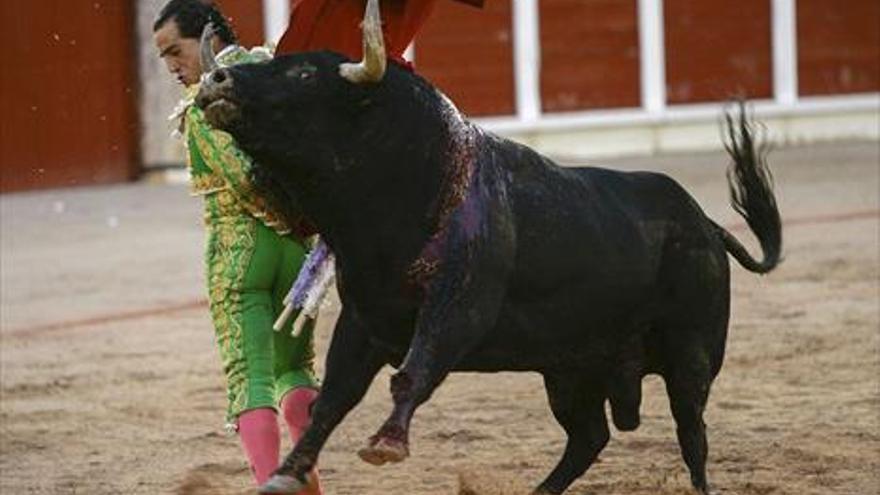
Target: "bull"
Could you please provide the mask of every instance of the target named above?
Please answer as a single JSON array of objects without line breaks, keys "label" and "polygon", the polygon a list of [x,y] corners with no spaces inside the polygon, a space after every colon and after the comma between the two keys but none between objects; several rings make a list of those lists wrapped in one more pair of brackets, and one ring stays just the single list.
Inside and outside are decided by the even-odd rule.
[{"label": "bull", "polygon": [[782,231],[770,173],[743,106],[738,117],[727,113],[726,147],[733,160],[728,175],[733,204],[760,242],[764,258],[758,261],[727,231],[712,220],[677,182],[663,174],[591,168],[564,168],[531,149],[489,133],[465,119],[445,96],[415,73],[385,62],[377,0],[369,0],[364,23],[364,60],[356,64],[331,51],[281,56],[267,63],[221,68],[215,66],[209,43],[203,43],[203,63],[209,70],[196,101],[214,127],[227,131],[254,160],[253,179],[268,202],[291,219],[302,209],[335,253],[341,309],[326,359],[326,373],[309,428],[260,493],[292,493],[302,487],[330,433],[361,400],[378,371],[387,363],[398,369],[389,382],[394,409],[358,455],[373,465],[401,461],[409,455],[408,435],[412,416],[451,371],[530,371],[542,374],[552,413],[568,436],[559,462],[534,493],[560,494],[588,469],[610,438],[604,403],[609,402],[615,428],[627,432],[639,427],[642,377],[652,373],[664,378],[683,458],[696,491],[707,494],[707,440],[703,415],[712,382],[722,366],[729,318],[730,280],[727,252],[751,272],[767,273],[780,262]]}]

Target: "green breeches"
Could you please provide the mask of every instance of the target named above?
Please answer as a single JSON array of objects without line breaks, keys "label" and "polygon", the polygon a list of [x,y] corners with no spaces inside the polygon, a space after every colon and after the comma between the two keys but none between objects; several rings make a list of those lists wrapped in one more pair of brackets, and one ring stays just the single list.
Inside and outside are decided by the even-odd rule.
[{"label": "green breeches", "polygon": [[225,191],[205,196],[206,222],[208,233],[206,260],[210,308],[227,382],[228,404],[227,420],[232,423],[245,410],[276,406],[286,392],[298,387],[317,387],[313,369],[313,327],[307,327],[296,337],[290,336],[293,317],[285,328],[277,332],[271,327],[283,308],[283,299],[296,277],[305,257],[304,247],[291,238],[280,236],[250,215],[239,213]]}]

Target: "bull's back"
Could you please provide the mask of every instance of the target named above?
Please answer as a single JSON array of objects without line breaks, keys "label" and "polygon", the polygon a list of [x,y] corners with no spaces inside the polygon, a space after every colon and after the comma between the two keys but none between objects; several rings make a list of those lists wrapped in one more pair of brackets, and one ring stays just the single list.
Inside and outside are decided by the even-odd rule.
[{"label": "bull's back", "polygon": [[702,214],[684,190],[669,177],[649,172],[623,172],[591,167],[563,168],[527,148],[514,145],[508,151],[494,153],[494,165],[506,170],[509,205],[516,233],[516,255],[505,301],[496,328],[488,337],[477,362],[488,365],[523,348],[545,350],[528,356],[519,355],[513,362],[525,369],[539,368],[544,357],[568,355],[571,362],[594,362],[619,338],[626,338],[650,321],[657,306],[664,247],[680,222],[680,215],[702,218]]},{"label": "bull's back", "polygon": [[530,291],[549,283],[548,288],[572,278],[605,281],[609,284],[620,284],[616,279],[625,278],[628,286],[649,283],[659,264],[660,251],[683,208],[688,209],[688,196],[676,183],[664,175],[650,172],[625,172],[592,167],[565,168],[526,148],[530,153],[516,153],[517,162],[498,163],[509,170],[509,191],[517,241],[517,277],[529,282]]}]

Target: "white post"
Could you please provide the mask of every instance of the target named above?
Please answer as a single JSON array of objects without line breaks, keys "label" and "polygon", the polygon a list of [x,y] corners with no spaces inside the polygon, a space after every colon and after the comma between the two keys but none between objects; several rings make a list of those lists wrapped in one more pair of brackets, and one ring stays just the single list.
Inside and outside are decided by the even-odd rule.
[{"label": "white post", "polygon": [[796,12],[796,0],[772,0],[772,41],[773,63],[773,81],[774,95],[776,102],[782,105],[794,105],[798,98],[798,78]]},{"label": "white post", "polygon": [[641,100],[643,109],[650,113],[655,114],[663,113],[666,107],[666,81],[664,27],[663,0],[638,0],[638,7],[640,51],[641,87]]},{"label": "white post", "polygon": [[285,31],[287,27],[290,13],[289,8],[289,0],[263,0],[263,21],[265,42],[274,44],[278,42]]},{"label": "white post", "polygon": [[538,0],[513,0],[513,8],[514,68],[515,80],[516,107],[519,120],[525,122],[534,122],[540,118],[541,110],[540,77],[540,22]]}]

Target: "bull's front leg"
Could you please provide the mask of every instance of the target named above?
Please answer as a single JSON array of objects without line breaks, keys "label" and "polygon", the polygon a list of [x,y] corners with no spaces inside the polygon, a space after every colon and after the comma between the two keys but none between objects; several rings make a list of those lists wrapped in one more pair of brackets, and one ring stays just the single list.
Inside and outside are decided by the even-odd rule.
[{"label": "bull's front leg", "polygon": [[377,432],[359,452],[360,457],[368,463],[379,465],[389,462],[400,462],[409,455],[408,439],[410,422],[417,407],[426,401],[435,389],[462,358],[474,349],[494,325],[505,293],[509,260],[507,239],[495,239],[499,242],[472,243],[451,248],[452,255],[443,260],[443,267],[429,285],[417,319],[414,336],[400,369],[391,379],[391,391],[394,407],[389,417]]},{"label": "bull's front leg", "polygon": [[384,354],[370,344],[368,330],[357,317],[354,310],[344,306],[335,328],[326,360],[325,377],[319,394],[313,406],[311,422],[299,441],[267,483],[260,487],[259,494],[292,494],[298,492],[307,485],[307,475],[316,465],[319,454],[330,434],[349,412],[361,401],[375,376],[385,363]]},{"label": "bull's front leg", "polygon": [[358,453],[363,460],[372,464],[379,465],[389,462],[400,462],[409,455],[408,440],[410,422],[417,407],[426,401],[451,370],[467,352],[472,350],[494,323],[502,296],[501,291],[493,290],[478,295],[476,290],[467,290],[444,295],[429,303],[420,313],[411,346],[398,372],[391,377],[390,388],[394,406],[389,417],[378,431]]}]

